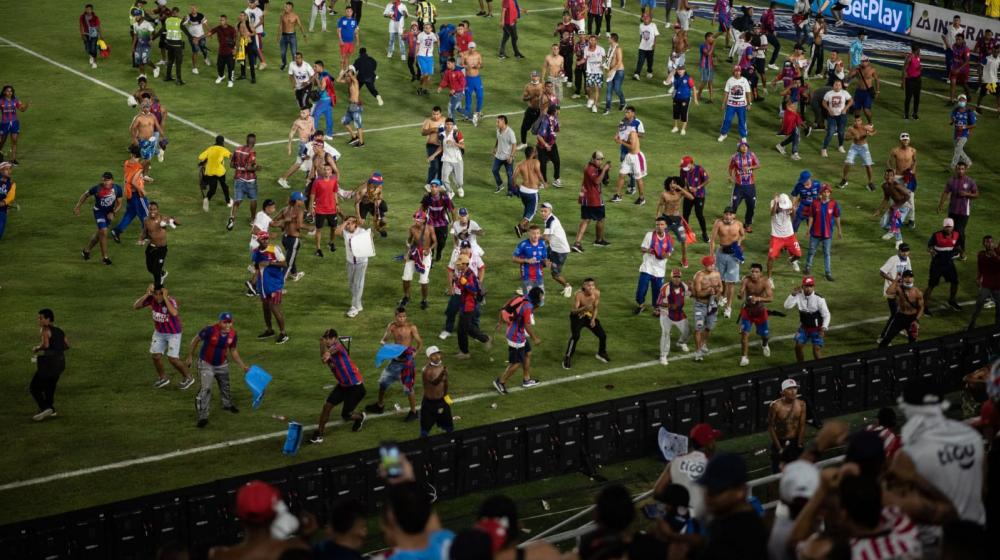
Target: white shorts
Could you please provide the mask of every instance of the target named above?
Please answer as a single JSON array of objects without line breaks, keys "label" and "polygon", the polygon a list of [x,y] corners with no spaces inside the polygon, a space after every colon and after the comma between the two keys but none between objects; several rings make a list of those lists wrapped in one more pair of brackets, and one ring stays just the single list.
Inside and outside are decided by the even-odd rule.
[{"label": "white shorts", "polygon": [[[429,253],[423,257],[422,262],[425,270],[420,275],[418,280],[419,284],[425,285],[429,283],[429,275],[433,260],[432,255]],[[402,280],[408,282],[412,281],[415,271],[416,271],[415,264],[412,260],[407,260],[404,265]]]},{"label": "white shorts", "polygon": [[668,61],[668,72],[674,72],[678,67],[686,65],[686,55],[682,53],[680,56],[674,57],[672,53]]},{"label": "white shorts", "polygon": [[641,151],[636,154],[626,154],[621,164],[619,175],[633,175],[635,179],[641,179],[647,175],[647,165],[644,155]]},{"label": "white shorts", "polygon": [[165,354],[171,358],[179,358],[179,353],[182,341],[182,333],[167,334],[154,331],[152,337],[150,349],[150,354]]},{"label": "white shorts", "polygon": [[575,24],[578,30],[577,33],[581,35],[586,27],[585,22],[586,24],[585,19],[580,19],[582,20],[572,20],[572,23]]},{"label": "white shorts", "polygon": [[676,13],[678,22],[684,31],[688,31],[690,28],[690,20],[693,14],[693,10],[677,10]]}]

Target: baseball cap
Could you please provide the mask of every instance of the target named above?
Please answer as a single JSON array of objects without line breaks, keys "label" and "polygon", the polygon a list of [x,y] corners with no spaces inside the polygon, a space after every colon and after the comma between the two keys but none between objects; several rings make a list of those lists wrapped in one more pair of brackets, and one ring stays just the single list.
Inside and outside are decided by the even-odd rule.
[{"label": "baseball cap", "polygon": [[744,146],[748,147],[749,149],[749,145],[748,142],[741,139],[738,143],[737,146],[737,148]]},{"label": "baseball cap", "polygon": [[10,168],[12,167],[12,163],[11,162],[3,161],[4,162],[0,162],[0,169]]},{"label": "baseball cap", "polygon": [[425,351],[426,356],[429,358],[434,354],[436,353],[440,353],[440,348],[434,345],[433,345],[428,347]]},{"label": "baseball cap", "polygon": [[221,312],[218,316],[218,321],[221,322],[231,322],[233,321],[233,317],[231,313],[229,312]]},{"label": "baseball cap", "polygon": [[787,379],[782,382],[781,386],[781,390],[784,391],[790,388],[798,388],[798,383],[793,379]]},{"label": "baseball cap", "polygon": [[779,484],[779,495],[781,500],[786,503],[790,503],[799,498],[810,498],[815,492],[819,485],[819,471],[813,463],[801,460],[797,460],[787,464],[782,472]]},{"label": "baseball cap", "polygon": [[746,485],[747,477],[747,468],[744,460],[738,455],[725,453],[714,456],[708,463],[703,474],[696,482],[710,493],[716,493]]},{"label": "baseball cap", "polygon": [[109,171],[107,171],[102,174],[102,178],[105,179],[113,179],[113,174]]},{"label": "baseball cap", "polygon": [[275,487],[262,481],[256,480],[248,483],[238,491],[236,499],[236,513],[239,518],[250,523],[259,524],[270,522],[277,515],[274,506],[281,498],[280,493]]},{"label": "baseball cap", "polygon": [[356,67],[353,65],[349,65],[347,68],[348,71],[356,74],[357,72]]},{"label": "baseball cap", "polygon": [[805,276],[802,281],[802,285],[805,286],[815,286],[815,279],[811,276]]},{"label": "baseball cap", "polygon": [[799,180],[801,182],[803,182],[811,178],[811,172],[808,170],[804,170],[800,173]]},{"label": "baseball cap", "polygon": [[138,8],[133,8],[130,12],[130,14],[134,17],[138,16],[142,16],[144,13],[142,9]]},{"label": "baseball cap", "polygon": [[906,244],[905,242],[900,244],[897,248],[898,251],[910,251],[910,247],[907,242]]},{"label": "baseball cap", "polygon": [[960,94],[957,99],[960,100],[967,100],[967,96],[964,94]]},{"label": "baseball cap", "polygon": [[901,140],[905,140],[910,139],[910,134],[907,132],[903,132],[899,135],[899,139]]},{"label": "baseball cap", "polygon": [[601,160],[605,159],[604,153],[599,150],[598,150],[593,153],[592,158],[593,159],[597,160]]},{"label": "baseball cap", "polygon": [[826,183],[823,183],[820,188],[820,193],[825,192],[832,192],[832,189],[830,185]]},{"label": "baseball cap", "polygon": [[370,183],[381,185],[383,182],[383,175],[378,171],[374,171],[369,180]]},{"label": "baseball cap", "polygon": [[683,168],[693,165],[693,158],[690,156],[684,156],[681,161],[680,166]]},{"label": "baseball cap", "polygon": [[441,186],[442,184],[441,180],[435,178],[430,181],[430,185],[435,186]]},{"label": "baseball cap", "polygon": [[676,268],[672,270],[671,275],[673,277],[682,277],[682,272],[680,269]]},{"label": "baseball cap", "polygon": [[306,199],[303,193],[299,191],[294,191],[296,192],[291,193],[290,199],[294,201],[302,201],[306,200]]},{"label": "baseball cap", "polygon": [[541,208],[545,208],[551,210],[554,208],[550,202],[545,202],[541,204]]},{"label": "baseball cap", "polygon": [[530,72],[530,76],[534,77],[536,76],[540,76],[540,75],[539,71],[535,70],[533,70]]},{"label": "baseball cap", "polygon": [[954,221],[952,218],[948,217],[943,220],[942,224],[942,228],[947,227],[954,227]]},{"label": "baseball cap", "polygon": [[418,210],[414,213],[413,217],[414,219],[422,221],[426,219],[426,215],[424,211],[420,210]]},{"label": "baseball cap", "polygon": [[468,44],[468,48],[476,48],[477,44],[473,41]]},{"label": "baseball cap", "polygon": [[722,436],[722,431],[715,429],[708,423],[699,423],[694,426],[689,433],[689,437],[699,445],[703,447],[713,442],[717,439]]},{"label": "baseball cap", "polygon": [[464,207],[460,207],[462,208],[459,208],[458,213],[460,216],[467,216],[469,213],[468,209]]},{"label": "baseball cap", "polygon": [[781,193],[778,198],[778,205],[780,209],[784,210],[788,210],[792,208],[792,202],[789,196],[785,193]]},{"label": "baseball cap", "polygon": [[701,259],[701,264],[706,267],[711,266],[715,264],[715,258],[711,255],[707,255]]}]

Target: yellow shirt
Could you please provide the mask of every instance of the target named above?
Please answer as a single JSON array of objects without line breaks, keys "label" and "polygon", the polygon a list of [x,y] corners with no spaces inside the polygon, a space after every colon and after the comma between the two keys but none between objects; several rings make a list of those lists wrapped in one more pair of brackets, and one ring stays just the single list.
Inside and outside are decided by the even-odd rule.
[{"label": "yellow shirt", "polygon": [[199,161],[206,161],[205,175],[212,176],[222,176],[226,175],[226,169],[223,160],[231,158],[231,152],[222,146],[213,145],[202,152],[198,157]]}]

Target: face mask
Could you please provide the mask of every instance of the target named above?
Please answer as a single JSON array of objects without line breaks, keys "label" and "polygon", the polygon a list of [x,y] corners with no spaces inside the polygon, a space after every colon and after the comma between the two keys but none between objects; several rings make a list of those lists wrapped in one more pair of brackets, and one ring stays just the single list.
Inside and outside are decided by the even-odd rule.
[{"label": "face mask", "polygon": [[965,108],[967,103],[965,101],[961,101],[959,102],[958,103],[958,107],[963,108]]},{"label": "face mask", "polygon": [[911,282],[909,283],[902,283],[903,287],[908,289],[913,287],[915,285]]}]

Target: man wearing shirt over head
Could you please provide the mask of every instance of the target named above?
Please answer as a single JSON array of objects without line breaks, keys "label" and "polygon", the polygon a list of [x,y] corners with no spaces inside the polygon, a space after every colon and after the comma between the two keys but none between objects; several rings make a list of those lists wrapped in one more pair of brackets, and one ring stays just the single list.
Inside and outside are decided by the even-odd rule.
[{"label": "man wearing shirt over head", "polygon": [[804,362],[804,346],[808,343],[812,345],[813,357],[817,360],[822,359],[822,349],[824,345],[824,334],[829,328],[831,316],[825,299],[815,292],[815,279],[811,276],[805,276],[802,281],[802,285],[794,288],[783,304],[785,309],[798,309],[800,318],[800,326],[794,338],[796,343],[795,348],[796,359],[800,363]]},{"label": "man wearing shirt over head", "polygon": [[221,312],[217,322],[202,329],[191,341],[185,365],[190,369],[193,359],[195,348],[201,343],[198,366],[200,375],[201,387],[196,398],[196,406],[198,417],[197,427],[203,428],[208,424],[213,380],[218,382],[223,409],[235,413],[239,412],[232,400],[230,391],[228,355],[246,372],[250,369],[242,360],[237,349],[237,334],[233,327],[233,315],[228,312]]},{"label": "man wearing shirt over head", "polygon": [[562,274],[562,269],[571,251],[565,232],[559,220],[553,213],[552,203],[546,202],[541,205],[541,213],[544,225],[543,235],[545,241],[549,248],[548,256],[551,267],[551,277],[563,287],[562,295],[567,298],[572,296],[572,287]]},{"label": "man wearing shirt over head", "polygon": [[455,262],[452,278],[452,291],[459,294],[459,308],[458,343],[459,351],[455,357],[459,359],[467,359],[471,357],[469,351],[469,341],[470,337],[484,344],[488,351],[491,346],[491,338],[479,330],[478,321],[480,302],[483,296],[483,288],[476,270],[470,267],[471,258],[466,255],[460,255]]}]

